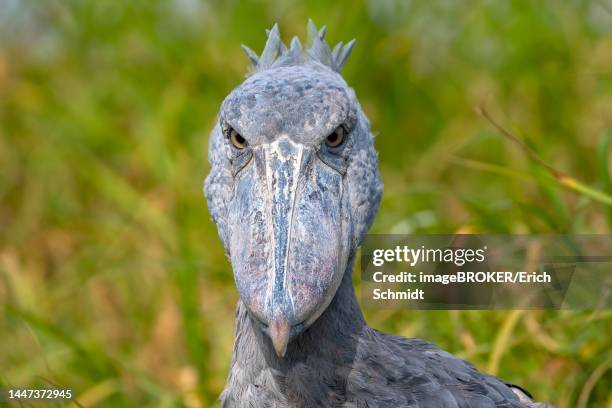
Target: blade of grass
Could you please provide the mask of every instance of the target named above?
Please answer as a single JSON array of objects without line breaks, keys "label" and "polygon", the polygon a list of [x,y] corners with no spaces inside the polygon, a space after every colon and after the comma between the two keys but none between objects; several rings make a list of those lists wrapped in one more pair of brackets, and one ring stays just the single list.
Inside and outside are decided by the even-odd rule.
[{"label": "blade of grass", "polygon": [[19,309],[11,305],[7,305],[7,314],[20,319],[33,328],[63,344],[84,360],[91,364],[89,367],[95,371],[97,377],[105,381],[110,378],[119,378],[121,373],[128,373],[133,376],[136,380],[140,389],[144,390],[151,395],[163,396],[165,398],[169,398],[176,402],[179,398],[174,392],[166,389],[159,385],[148,375],[124,358],[111,356],[105,353],[99,348],[93,349],[84,346],[71,335],[55,325],[42,319],[31,313]]},{"label": "blade of grass", "polygon": [[451,160],[452,163],[473,169],[480,170],[500,175],[502,176],[520,179],[528,181],[536,181],[534,177],[527,173],[521,172],[515,170],[494,164],[479,161],[455,156]]},{"label": "blade of grass", "polygon": [[[598,172],[602,183],[602,190],[606,193],[612,195],[612,184],[610,180],[609,163],[610,144],[610,140],[612,137],[612,131],[607,130],[604,131],[598,144],[597,153]],[[608,222],[608,226],[612,228],[612,208],[609,208],[607,214]]]},{"label": "blade of grass", "polygon": [[481,106],[476,108],[476,112],[483,117],[497,130],[504,136],[517,145],[531,159],[542,167],[562,186],[569,190],[589,197],[594,200],[607,205],[612,206],[612,196],[603,192],[590,187],[576,179],[559,171],[548,164],[532,149],[524,143],[521,139],[514,135],[502,126],[491,117],[484,107]]},{"label": "blade of grass", "polygon": [[512,310],[505,319],[501,328],[495,340],[487,367],[487,372],[494,375],[498,373],[500,362],[503,355],[508,348],[508,343],[509,345],[511,335],[520,318],[525,312],[524,310]]},{"label": "blade of grass", "polygon": [[551,178],[549,173],[544,169],[537,165],[532,164],[533,169],[532,173],[538,182],[539,189],[546,198],[549,203],[551,204],[549,210],[551,213],[556,215],[556,220],[554,229],[559,232],[564,232],[571,223],[572,219],[571,211],[570,211],[562,194],[563,190],[558,188],[555,180]]},{"label": "blade of grass", "polygon": [[[534,182],[542,187],[541,188],[550,194],[551,184],[556,182],[545,173],[537,177],[531,174],[518,171],[494,164],[473,160],[456,157],[451,160],[453,163],[464,167],[487,172],[509,178],[513,178],[525,181]],[[531,215],[535,215],[546,222],[549,227],[554,230],[559,230],[558,223],[553,220],[547,213],[542,211],[538,206],[530,206],[525,203],[518,203],[524,208],[528,208]],[[562,211],[565,208],[556,203],[560,210],[564,214],[566,213]]]},{"label": "blade of grass", "polygon": [[586,408],[591,393],[599,379],[602,378],[605,373],[612,368],[612,358],[604,361],[594,370],[585,383],[580,393],[577,406],[580,408]]},{"label": "blade of grass", "polygon": [[81,393],[73,402],[73,407],[79,407],[83,406],[88,407],[96,405],[101,403],[111,395],[121,391],[121,383],[115,377],[110,379],[104,380],[98,383]]},{"label": "blade of grass", "polygon": [[105,377],[117,374],[117,366],[110,361],[104,358],[103,354],[100,349],[96,350],[89,350],[81,344],[71,335],[67,333],[60,328],[48,322],[29,312],[19,309],[12,305],[6,305],[7,315],[11,315],[21,320],[37,331],[39,331],[63,344],[83,359],[91,363],[91,368],[101,377]]}]

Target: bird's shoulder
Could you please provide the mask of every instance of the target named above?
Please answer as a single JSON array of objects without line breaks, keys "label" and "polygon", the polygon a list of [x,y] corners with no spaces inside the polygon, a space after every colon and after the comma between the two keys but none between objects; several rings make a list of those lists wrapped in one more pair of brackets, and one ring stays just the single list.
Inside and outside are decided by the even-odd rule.
[{"label": "bird's shoulder", "polygon": [[[532,407],[527,401],[522,402],[509,385],[496,377],[479,372],[472,364],[438,348],[433,344],[423,340],[402,337],[383,333],[368,328],[360,337],[350,375],[347,379],[346,406],[391,407],[500,407],[511,408]],[[353,405],[351,401],[360,401]]]}]

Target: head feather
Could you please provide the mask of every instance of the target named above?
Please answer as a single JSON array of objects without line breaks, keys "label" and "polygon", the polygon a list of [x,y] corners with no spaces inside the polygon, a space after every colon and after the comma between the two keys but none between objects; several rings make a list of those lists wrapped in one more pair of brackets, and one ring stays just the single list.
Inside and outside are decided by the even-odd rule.
[{"label": "head feather", "polygon": [[308,34],[308,47],[304,49],[296,36],[292,39],[289,50],[281,40],[277,23],[270,29],[266,31],[268,39],[264,48],[260,56],[244,45],[241,46],[252,63],[254,72],[266,70],[278,65],[296,65],[311,61],[315,61],[325,65],[334,71],[339,72],[344,65],[356,41],[354,40],[345,45],[341,42],[336,45],[332,51],[329,45],[325,40],[326,28],[324,25],[319,31],[313,21],[309,19],[307,28]]}]

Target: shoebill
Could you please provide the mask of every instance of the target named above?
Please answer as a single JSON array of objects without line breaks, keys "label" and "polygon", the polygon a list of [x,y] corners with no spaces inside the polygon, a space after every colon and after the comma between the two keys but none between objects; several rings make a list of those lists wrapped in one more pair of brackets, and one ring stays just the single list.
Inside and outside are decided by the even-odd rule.
[{"label": "shoebill", "polygon": [[220,399],[225,407],[536,407],[527,392],[496,377],[479,372],[470,364],[426,342],[377,332],[366,324],[355,295],[351,276],[356,251],[373,221],[383,190],[369,123],[355,95],[339,73],[353,47],[354,41],[331,48],[324,40],[325,32],[309,22],[309,46],[304,48],[296,37],[287,48],[280,39],[277,25],[268,31],[268,39],[261,56],[243,46],[253,65],[249,77],[224,99],[209,145],[210,173],[205,182],[205,193],[212,218],[229,257],[240,298],[237,308],[234,347],[227,383]]}]

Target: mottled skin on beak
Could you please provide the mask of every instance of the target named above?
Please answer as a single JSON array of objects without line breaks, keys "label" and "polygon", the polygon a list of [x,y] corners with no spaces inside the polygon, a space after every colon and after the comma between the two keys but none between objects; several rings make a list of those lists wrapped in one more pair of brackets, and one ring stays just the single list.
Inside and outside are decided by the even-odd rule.
[{"label": "mottled skin on beak", "polygon": [[[277,68],[255,73],[231,93],[222,104],[219,121],[211,142],[211,161],[214,165],[205,185],[210,207],[229,255],[241,300],[246,306],[250,315],[267,335],[279,356],[284,355],[288,343],[311,325],[325,310],[333,298],[343,277],[349,257],[369,226],[380,197],[380,182],[368,123],[361,111],[353,92],[339,75],[321,64],[313,62],[303,65]],[[331,148],[325,144],[325,138],[341,125],[346,130],[346,139],[339,147]],[[232,128],[247,141],[247,148],[237,150],[226,137]],[[364,179],[373,180],[374,189],[361,186]]]},{"label": "mottled skin on beak", "polygon": [[[347,261],[349,241],[346,232],[349,219],[348,203],[343,192],[343,174],[318,158],[316,148],[294,142],[285,135],[272,142],[253,147],[251,163],[236,174],[235,192],[229,204],[229,225],[232,232],[229,249],[236,282],[242,299],[270,336],[275,345],[285,343],[292,337],[298,334],[314,320],[330,302],[338,286]],[[278,335],[288,336],[284,341],[276,339]]]}]

